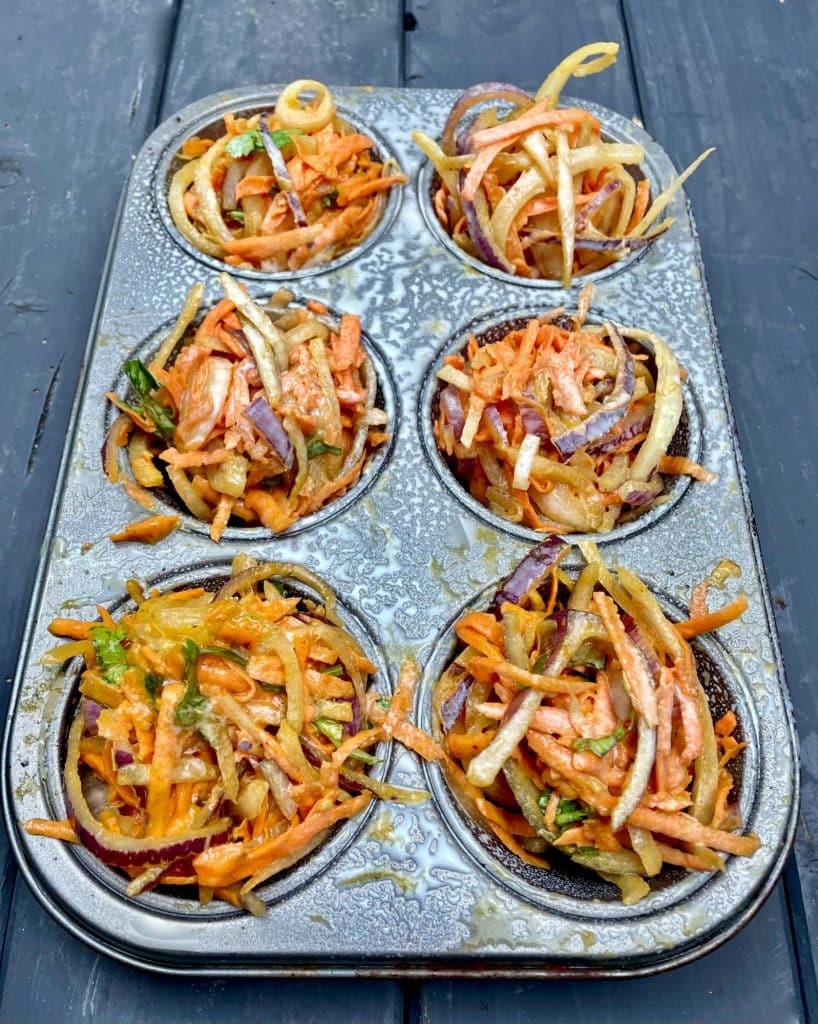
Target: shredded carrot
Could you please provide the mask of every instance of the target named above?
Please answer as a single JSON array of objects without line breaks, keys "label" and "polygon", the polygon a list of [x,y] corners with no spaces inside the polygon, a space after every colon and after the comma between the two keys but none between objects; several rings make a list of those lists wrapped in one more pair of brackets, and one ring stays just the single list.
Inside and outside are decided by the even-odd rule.
[{"label": "shredded carrot", "polygon": [[179,515],[174,513],[169,515],[158,515],[129,523],[118,532],[110,535],[110,539],[115,542],[134,542],[154,544],[168,536],[179,524]]},{"label": "shredded carrot", "polygon": [[746,597],[742,595],[734,601],[718,610],[697,618],[691,619],[675,624],[675,628],[679,635],[687,639],[705,632],[709,632],[719,628],[737,619],[747,610],[748,604]]}]

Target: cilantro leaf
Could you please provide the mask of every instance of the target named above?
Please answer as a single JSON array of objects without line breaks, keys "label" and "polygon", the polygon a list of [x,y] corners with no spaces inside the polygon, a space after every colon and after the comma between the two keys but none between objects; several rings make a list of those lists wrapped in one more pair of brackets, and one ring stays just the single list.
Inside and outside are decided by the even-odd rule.
[{"label": "cilantro leaf", "polygon": [[103,676],[106,681],[113,685],[118,685],[120,682],[123,675],[130,667],[126,662],[115,664],[104,672]]},{"label": "cilantro leaf", "polygon": [[248,659],[230,649],[216,646],[200,647],[198,653],[200,655],[214,655],[223,657],[236,663],[243,667],[248,664]]},{"label": "cilantro leaf", "polygon": [[124,370],[134,390],[139,397],[142,412],[154,422],[157,433],[168,440],[172,437],[175,426],[170,410],[153,397],[151,393],[159,389],[159,384],[144,364],[138,359],[130,359],[124,363]]},{"label": "cilantro leaf", "polygon": [[240,224],[244,225],[245,221],[245,216],[244,211],[236,209],[227,211],[225,215],[236,221]]},{"label": "cilantro leaf", "polygon": [[584,820],[590,816],[588,810],[584,808],[580,802],[576,800],[571,800],[561,799],[555,817],[555,823],[559,828],[563,828],[572,823]]},{"label": "cilantro leaf", "polygon": [[338,456],[343,454],[342,448],[328,444],[320,437],[316,434],[312,434],[305,437],[308,461],[325,454],[330,454]]},{"label": "cilantro leaf", "polygon": [[247,156],[256,151],[264,151],[264,144],[260,130],[256,129],[251,129],[230,139],[226,146],[226,150],[229,155],[235,158],[239,158]]},{"label": "cilantro leaf", "polygon": [[133,358],[126,361],[124,365],[124,370],[130,382],[140,399],[144,399],[149,396],[152,391],[158,390],[160,385],[141,360]]},{"label": "cilantro leaf", "polygon": [[380,707],[385,710],[389,710],[391,703],[390,699],[386,697],[382,696],[377,698],[377,702]]},{"label": "cilantro leaf", "polygon": [[600,757],[604,756],[613,746],[627,735],[632,728],[632,722],[628,721],[619,725],[611,735],[597,738],[577,738],[572,741],[572,748],[577,751],[590,751]]},{"label": "cilantro leaf", "polygon": [[155,706],[157,702],[159,694],[164,686],[165,680],[157,674],[151,673],[146,673],[144,680],[144,686],[153,705]]},{"label": "cilantro leaf", "polygon": [[186,685],[185,692],[175,707],[175,719],[180,726],[190,728],[198,725],[206,713],[209,703],[207,699],[201,692],[199,688],[196,667],[199,654],[199,649],[196,643],[190,639],[186,639],[182,646],[184,661],[184,678]]},{"label": "cilantro leaf", "polygon": [[127,658],[126,651],[122,644],[126,637],[125,628],[113,628],[102,626],[90,628],[90,633],[95,654],[98,662],[106,669],[126,663]]},{"label": "cilantro leaf", "polygon": [[337,200],[339,194],[337,189],[333,189],[322,197],[322,205],[326,208],[330,208],[334,206]]},{"label": "cilantro leaf", "polygon": [[537,802],[539,807],[544,810],[546,809],[551,797],[553,790],[549,788],[542,792],[538,798]]},{"label": "cilantro leaf", "polygon": [[342,675],[344,670],[342,664],[337,664],[325,667],[321,671],[322,674],[337,677]]}]

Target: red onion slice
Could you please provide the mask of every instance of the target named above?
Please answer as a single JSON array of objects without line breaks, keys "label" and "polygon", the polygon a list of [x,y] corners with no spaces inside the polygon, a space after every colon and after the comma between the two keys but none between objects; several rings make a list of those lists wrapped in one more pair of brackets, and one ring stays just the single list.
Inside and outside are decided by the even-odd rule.
[{"label": "red onion slice", "polygon": [[501,605],[506,602],[516,604],[531,590],[541,582],[568,549],[569,545],[560,536],[550,536],[536,546],[523,559],[497,591],[489,606],[489,611],[499,617]]},{"label": "red onion slice", "polygon": [[440,392],[440,401],[445,410],[448,422],[452,429],[456,440],[460,440],[465,423],[465,418],[460,397],[457,388],[453,385],[449,384]]},{"label": "red onion slice", "polygon": [[620,186],[620,181],[617,179],[604,184],[589,202],[576,214],[575,227],[577,233],[582,231],[591,217],[603,204]]},{"label": "red onion slice", "polygon": [[490,429],[497,442],[502,445],[507,445],[508,441],[508,436],[499,411],[496,406],[487,406],[484,410],[483,414],[487,421]]},{"label": "red onion slice", "polygon": [[649,429],[653,415],[653,408],[646,408],[631,410],[618,423],[615,431],[607,434],[596,443],[588,448],[588,453],[595,456],[607,454],[638,435],[645,432]]},{"label": "red onion slice", "polygon": [[[671,226],[669,225],[648,236],[630,237],[588,238],[576,237],[574,246],[575,250],[615,253],[616,252],[635,251],[650,244],[663,234]],[[546,232],[529,235],[528,239],[529,243],[556,245],[562,245],[561,235]]]},{"label": "red onion slice", "polygon": [[83,700],[83,713],[86,726],[89,729],[96,728],[98,720],[102,707],[99,703],[86,697]]},{"label": "red onion slice", "polygon": [[169,837],[135,838],[109,831],[94,816],[85,797],[79,773],[80,743],[84,729],[84,715],[76,715],[69,732],[64,773],[65,794],[69,814],[75,819],[75,827],[79,840],[101,860],[109,864],[122,867],[154,863],[165,863],[193,856],[212,844],[224,841],[228,836],[232,826],[229,819],[220,819],[205,828],[185,831]]},{"label": "red onion slice", "polygon": [[303,227],[309,225],[293,181],[287,169],[283,155],[272,136],[269,127],[269,114],[266,118],[262,117],[260,121],[261,134],[265,149],[271,161],[274,175],[280,190],[285,194],[297,225]]},{"label": "red onion slice", "polygon": [[245,162],[239,161],[235,161],[229,165],[222,185],[221,194],[221,206],[224,211],[231,211],[236,209],[238,201],[236,195],[236,189],[239,182],[243,177],[247,168]]},{"label": "red onion slice", "polygon": [[[465,200],[461,198],[461,202],[469,236],[474,244],[480,259],[488,265],[508,273],[514,273],[514,269],[494,242],[490,222],[490,215],[484,190],[482,184],[477,190],[473,200]],[[466,174],[461,173],[458,186],[462,189]]]},{"label": "red onion slice", "polygon": [[607,434],[612,428],[625,414],[633,396],[635,384],[634,363],[633,357],[617,328],[612,323],[606,323],[606,329],[618,356],[617,373],[613,390],[599,409],[588,417],[578,426],[562,434],[553,437],[551,441],[565,460],[581,448]]},{"label": "red onion slice", "polygon": [[443,703],[441,707],[441,721],[445,732],[450,732],[462,713],[474,680],[470,675],[465,675],[458,683],[454,691]]},{"label": "red onion slice", "polygon": [[259,396],[246,408],[244,415],[251,420],[259,431],[271,445],[282,460],[287,470],[291,469],[294,463],[294,451],[290,439],[276,414],[263,396]]},{"label": "red onion slice", "polygon": [[525,110],[534,103],[531,95],[512,83],[486,82],[473,85],[460,94],[451,109],[442,136],[442,150],[452,156],[456,129],[466,113],[477,104],[488,102],[492,100],[503,101]]},{"label": "red onion slice", "polygon": [[538,410],[530,406],[521,406],[520,411],[521,419],[526,433],[535,435],[539,437],[543,440],[550,440],[550,434],[544,419]]},{"label": "red onion slice", "polygon": [[134,757],[133,753],[123,748],[117,748],[114,752],[114,759],[116,767],[120,768],[134,763]]}]

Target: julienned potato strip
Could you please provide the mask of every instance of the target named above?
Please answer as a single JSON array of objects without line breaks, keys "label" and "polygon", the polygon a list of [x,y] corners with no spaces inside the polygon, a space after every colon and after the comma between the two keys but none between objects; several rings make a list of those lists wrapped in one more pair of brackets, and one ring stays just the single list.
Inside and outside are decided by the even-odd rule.
[{"label": "julienned potato strip", "polygon": [[[288,307],[292,297],[282,290],[263,309],[226,273],[219,276],[226,296],[196,324],[204,286],[193,286],[176,324],[147,367],[133,359],[124,366],[137,398],[125,401],[110,392],[107,397],[121,412],[109,430],[103,450],[103,468],[112,483],[121,480],[117,452],[126,445],[133,480],[150,508],[152,489],[170,487],[193,516],[211,524],[211,538],[217,542],[231,519],[279,532],[346,492],[357,481],[376,447],[389,439],[387,414],[377,406],[377,374],[361,340],[360,318],[346,313],[335,326],[322,305],[310,302],[306,309]],[[155,517],[127,525],[113,539],[155,542],[179,524],[176,516]]]},{"label": "julienned potato strip", "polygon": [[[742,823],[732,799],[733,779],[727,765],[745,745],[734,737],[738,723],[732,710],[713,723],[687,638],[737,619],[747,606],[742,597],[713,614],[706,609],[707,585],[698,587],[690,620],[673,624],[644,584],[626,569],[609,570],[592,542],[579,544],[587,564],[575,579],[559,567],[569,545],[553,536],[535,547],[498,591],[488,610],[468,612],[455,625],[459,650],[434,687],[433,704],[435,730],[446,751],[444,772],[463,806],[518,857],[546,871],[550,865],[543,855],[558,852],[619,887],[625,904],[635,903],[650,892],[648,881],[667,864],[699,871],[724,870],[723,853],[750,857],[760,847],[757,836],[736,834]],[[733,563],[724,563],[709,578],[714,581],[736,573]]]},{"label": "julienned potato strip", "polygon": [[298,80],[284,88],[272,112],[241,118],[228,115],[224,118],[225,134],[214,141],[197,137],[186,140],[179,155],[186,162],[173,175],[167,199],[171,216],[180,233],[198,250],[234,266],[272,272],[293,271],[324,264],[360,244],[377,225],[389,190],[409,180],[396,168],[378,160],[374,140],[358,132],[336,114],[334,99],[325,85],[311,80]]},{"label": "julienned potato strip", "polygon": [[[373,798],[417,803],[429,794],[368,778],[368,766],[376,762],[378,743],[393,737],[432,759],[443,755],[437,744],[406,721],[418,675],[415,663],[406,662],[393,699],[367,689],[376,666],[334,614],[335,596],[325,582],[301,566],[259,562],[238,555],[231,578],[216,595],[199,588],[145,595],[136,580],[127,587],[137,607],[115,621],[100,608],[101,622],[55,619],[50,628],[55,635],[76,638],[45,656],[52,665],[76,656],[84,658],[79,707],[69,733],[64,775],[69,818],[58,822],[35,819],[25,823],[29,833],[85,844],[95,855],[129,875],[128,894],[134,896],[156,885],[195,887],[203,903],[215,897],[258,914],[266,909],[252,890],[306,855],[326,838],[331,827],[362,812]],[[286,591],[290,579],[310,588],[316,600]]]},{"label": "julienned potato strip", "polygon": [[545,533],[603,532],[646,511],[666,493],[665,475],[687,474],[708,482],[716,476],[687,458],[667,456],[683,410],[681,370],[669,346],[651,331],[586,322],[594,285],[584,287],[573,317],[561,307],[530,319],[524,327],[511,328],[501,339],[481,345],[472,334],[461,353],[447,356],[437,375],[441,382],[434,431],[438,447],[454,473],[472,496],[496,515]]},{"label": "julienned potato strip", "polygon": [[571,78],[595,74],[615,63],[619,44],[604,42],[585,45],[568,56],[552,71],[534,96],[509,83],[486,82],[467,89],[453,104],[439,144],[419,130],[412,138],[434,165],[440,179],[433,205],[441,225],[463,251],[494,268],[522,277],[560,280],[567,289],[574,277],[595,272],[652,242],[672,226],[673,218],[658,219],[670,201],[712,149],[702,154],[651,203],[648,178],[635,179],[631,171],[644,161],[643,146],[603,141],[604,126],[589,112],[576,108],[558,108],[560,93]]}]

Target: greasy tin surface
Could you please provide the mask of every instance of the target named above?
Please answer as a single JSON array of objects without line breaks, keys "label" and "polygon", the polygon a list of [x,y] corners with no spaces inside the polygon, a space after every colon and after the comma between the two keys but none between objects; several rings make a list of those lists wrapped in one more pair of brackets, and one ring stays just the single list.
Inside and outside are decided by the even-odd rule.
[{"label": "greasy tin surface", "polygon": [[[10,834],[23,871],[40,899],[70,929],[109,954],[156,969],[227,973],[526,973],[538,975],[645,973],[688,960],[723,940],[747,919],[773,884],[792,838],[797,802],[795,738],[733,433],[692,221],[680,196],[671,206],[678,223],[650,252],[597,282],[594,313],[655,331],[669,342],[688,371],[701,426],[702,462],[720,475],[717,484],[689,486],[676,504],[629,536],[604,543],[606,558],[630,565],[675,606],[685,607],[690,589],[723,556],[739,562],[751,610],[708,645],[754,745],[741,794],[748,827],[760,835],[763,846],[752,860],[731,859],[725,874],[659,891],[634,908],[548,895],[535,902],[485,847],[476,854],[435,767],[424,771],[413,756],[395,749],[387,777],[404,785],[431,783],[435,799],[417,808],[378,805],[318,875],[308,865],[295,869],[282,891],[269,890],[270,911],[263,920],[157,894],[135,902],[124,899],[122,881],[102,866],[89,873],[83,854],[55,842],[27,837],[16,823],[28,817],[63,813],[56,744],[73,703],[70,680],[37,664],[50,642],[44,625],[70,601],[82,614],[119,598],[125,578],[157,579],[171,570],[181,580],[219,572],[237,551],[302,562],[326,576],[361,624],[379,643],[392,674],[409,651],[438,664],[447,626],[462,607],[513,566],[530,545],[471,512],[437,479],[419,436],[428,426],[418,410],[423,380],[446,341],[456,344],[466,323],[500,309],[571,303],[572,295],[552,287],[533,289],[482,274],[442,247],[419,212],[416,180],[420,159],[408,136],[411,127],[440,130],[453,92],[337,89],[336,97],[353,118],[374,125],[411,177],[391,228],[346,265],[293,283],[297,296],[318,298],[334,309],[361,313],[364,328],[384,355],[400,405],[399,432],[389,460],[361,498],[311,530],[264,541],[232,538],[216,548],[196,531],[179,531],[155,548],[111,545],[106,535],[141,511],[101,476],[98,453],[104,430],[104,393],[115,382],[123,359],[173,319],[193,281],[207,280],[209,303],[220,295],[214,271],[177,244],[162,222],[154,200],[157,168],[168,148],[208,113],[247,108],[273,99],[275,87],[222,94],[196,103],[159,127],[139,153],[128,185],[91,342],[91,360],[69,440],[23,649],[5,747],[4,794]],[[665,153],[633,123],[593,106],[613,135],[644,143],[654,192],[674,175]],[[425,674],[416,713],[425,724],[433,672]],[[253,276],[248,288],[260,297],[276,289]]]}]

